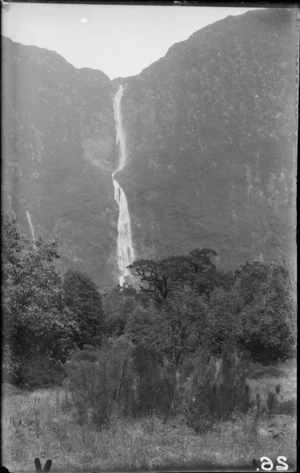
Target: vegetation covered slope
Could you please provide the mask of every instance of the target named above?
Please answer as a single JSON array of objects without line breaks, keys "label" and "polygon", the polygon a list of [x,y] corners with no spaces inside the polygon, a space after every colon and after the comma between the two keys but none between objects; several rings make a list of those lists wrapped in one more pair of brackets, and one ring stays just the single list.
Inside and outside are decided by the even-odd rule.
[{"label": "vegetation covered slope", "polygon": [[116,159],[113,112],[111,102],[112,87],[109,78],[101,72],[88,69],[76,69],[56,53],[45,49],[13,43],[9,38],[3,40],[3,86],[5,91],[3,99],[3,122],[4,196],[15,212],[27,235],[31,235],[25,211],[30,212],[35,234],[56,237],[63,254],[64,265],[87,270],[103,287],[113,281],[113,265],[108,264],[115,251],[117,212],[113,198],[111,171]]},{"label": "vegetation covered slope", "polygon": [[231,267],[253,258],[278,259],[292,251],[295,219],[295,177],[297,110],[297,51],[298,47],[296,13],[288,10],[269,9],[226,18],[195,33],[187,40],[172,46],[165,57],[150,66],[139,75],[125,81],[127,88],[124,94],[124,123],[127,133],[130,162],[119,179],[130,201],[133,220],[133,236],[140,257],[163,257],[188,251],[198,246],[217,249],[224,266]]}]

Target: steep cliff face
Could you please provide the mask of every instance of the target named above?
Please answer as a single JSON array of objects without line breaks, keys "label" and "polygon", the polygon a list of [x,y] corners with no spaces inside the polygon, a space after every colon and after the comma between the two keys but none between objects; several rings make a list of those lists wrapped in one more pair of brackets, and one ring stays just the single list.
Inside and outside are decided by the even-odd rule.
[{"label": "steep cliff face", "polygon": [[296,14],[287,10],[268,10],[248,13],[239,17],[230,17],[207,27],[192,35],[188,40],[171,47],[166,56],[143,71],[140,75],[124,81],[126,85],[123,102],[123,112],[129,152],[129,162],[119,179],[128,198],[132,216],[134,241],[138,255],[158,257],[187,252],[196,247],[211,247],[219,252],[221,264],[229,267],[254,258],[279,259],[291,254],[294,243],[295,205],[295,180],[297,109],[297,33]]},{"label": "steep cliff face", "polygon": [[125,87],[121,107],[128,154],[126,167],[115,175],[126,195],[131,218],[134,248],[137,258],[157,258],[186,253],[197,247],[209,247],[218,251],[221,265],[229,269],[254,258],[282,260],[291,257],[295,249],[295,183],[296,165],[298,29],[295,10],[267,10],[248,13],[239,17],[230,17],[198,31],[187,40],[171,47],[166,56],[150,66],[137,76],[111,82],[102,72],[75,68],[54,52],[13,43],[8,38],[3,41],[3,152],[4,164],[3,194],[5,207],[11,205],[25,231],[31,234],[26,210],[30,213],[35,235],[56,236],[63,256],[63,267],[74,266],[89,273],[102,289],[117,283],[117,264],[116,260],[118,207],[114,199],[112,172],[117,166],[118,155],[115,143],[116,135],[113,111],[113,98],[121,82]]},{"label": "steep cliff face", "polygon": [[117,159],[115,144],[115,128],[112,105],[112,85],[108,77],[101,72],[87,69],[76,69],[56,53],[34,47],[23,46],[5,38],[3,42],[3,85],[5,92],[3,100],[3,128],[4,196],[15,212],[24,230],[30,235],[30,230],[26,215],[28,209],[36,235],[54,236],[58,240],[64,266],[73,266],[86,271],[102,286],[113,284],[114,278],[117,211],[113,196],[111,173]]}]

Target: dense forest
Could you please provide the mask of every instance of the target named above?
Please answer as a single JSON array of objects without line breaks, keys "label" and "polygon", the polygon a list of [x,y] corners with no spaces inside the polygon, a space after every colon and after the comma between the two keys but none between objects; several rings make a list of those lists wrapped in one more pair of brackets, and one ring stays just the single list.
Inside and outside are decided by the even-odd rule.
[{"label": "dense forest", "polygon": [[[90,406],[95,420],[99,425],[108,424],[115,405],[126,415],[134,416],[155,412],[166,418],[183,408],[197,429],[197,419],[205,413],[223,417],[236,408],[247,409],[249,401],[245,382],[248,366],[257,362],[267,366],[293,357],[295,344],[295,287],[291,271],[285,264],[266,265],[260,262],[246,263],[234,272],[222,272],[217,267],[217,253],[212,249],[195,249],[186,255],[167,258],[159,261],[137,260],[130,267],[137,286],[118,286],[108,292],[101,292],[89,276],[69,269],[63,274],[58,270],[59,249],[54,241],[41,238],[32,242],[21,232],[13,213],[2,214],[3,268],[3,301],[5,338],[3,346],[4,380],[26,389],[66,385],[76,394],[76,404],[81,416],[86,416]],[[185,391],[186,382],[194,379],[188,400]],[[230,390],[230,395],[224,397],[224,389]]]}]

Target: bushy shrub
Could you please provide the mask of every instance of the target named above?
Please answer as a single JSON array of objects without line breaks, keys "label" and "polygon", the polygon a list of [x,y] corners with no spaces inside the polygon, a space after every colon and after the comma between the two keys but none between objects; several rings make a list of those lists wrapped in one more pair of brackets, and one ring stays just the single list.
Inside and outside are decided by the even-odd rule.
[{"label": "bushy shrub", "polygon": [[122,403],[123,391],[126,386],[126,380],[130,375],[130,355],[132,348],[130,343],[125,338],[117,340],[110,340],[104,343],[102,349],[95,349],[91,347],[86,347],[82,350],[78,350],[74,352],[66,364],[65,369],[67,376],[67,385],[72,393],[75,406],[77,410],[79,421],[84,422],[92,421],[100,427],[106,424],[109,424],[113,411],[119,407]]},{"label": "bushy shrub", "polygon": [[89,343],[100,347],[103,334],[105,331],[105,320],[102,302],[102,298],[95,283],[86,274],[69,269],[64,276],[62,287],[63,291],[64,302],[73,312],[79,328],[78,332],[74,338],[77,347],[82,348],[84,344]]},{"label": "bushy shrub", "polygon": [[109,336],[114,337],[119,337],[125,334],[125,327],[128,320],[136,307],[141,307],[142,303],[137,300],[137,295],[135,290],[131,288],[121,287],[119,286],[114,289],[103,296],[103,303],[106,319],[106,329]]},{"label": "bushy shrub", "polygon": [[5,344],[3,348],[2,355],[2,372],[3,382],[8,382],[12,383],[16,382],[19,376],[20,366],[20,360],[16,357],[14,355],[12,351],[9,346],[10,345]]},{"label": "bushy shrub", "polygon": [[247,263],[237,273],[235,288],[240,294],[243,299],[243,307],[239,315],[240,323],[239,344],[250,352],[254,360],[265,363],[270,363],[289,358],[294,354],[296,331],[296,317],[295,286],[292,275],[287,266],[282,266],[274,264],[268,266],[261,263],[256,262],[252,264]]},{"label": "bushy shrub", "polygon": [[239,315],[243,306],[243,302],[238,291],[234,288],[229,291],[227,291],[222,288],[215,288],[211,294],[206,313],[206,317],[207,323],[205,329],[205,348],[214,355],[220,356],[229,337],[236,339],[239,332]]},{"label": "bushy shrub", "polygon": [[292,399],[291,399],[284,401],[280,402],[278,401],[275,407],[274,412],[275,415],[283,415],[295,417],[297,412],[297,408],[296,401]]},{"label": "bushy shrub", "polygon": [[111,339],[103,344],[101,349],[85,346],[83,350],[74,351],[65,366],[67,377],[66,383],[68,388],[72,393],[74,402],[80,422],[92,421],[100,427],[109,423],[113,412],[133,416],[142,416],[155,413],[166,419],[171,411],[176,382],[174,369],[170,364],[166,366],[160,353],[154,350],[148,349],[141,345],[135,348],[129,340],[124,336],[117,339]]},{"label": "bushy shrub", "polygon": [[273,415],[278,403],[277,394],[279,394],[279,390],[278,392],[270,390],[267,393],[266,404],[267,410],[269,417],[273,417],[271,416]]},{"label": "bushy shrub", "polygon": [[174,367],[170,364],[164,363],[162,354],[153,348],[148,348],[143,345],[138,345],[133,352],[133,359],[137,382],[137,397],[138,401],[136,414],[141,415],[150,414],[154,412],[162,415],[166,419],[169,414],[172,407],[172,403],[174,398],[176,384],[175,371]]},{"label": "bushy shrub", "polygon": [[230,349],[230,344],[227,344],[220,359],[202,354],[197,357],[198,366],[195,366],[192,383],[193,387],[191,395],[191,402],[188,411],[188,424],[194,428],[197,432],[209,427],[214,420],[219,419],[228,419],[234,411],[239,411],[245,413],[252,407],[250,396],[249,387],[246,382],[246,369],[244,361],[237,358],[235,352]]},{"label": "bushy shrub", "polygon": [[163,320],[153,303],[145,307],[138,305],[135,307],[128,319],[125,327],[124,332],[136,346],[143,345],[155,350],[162,345],[161,340],[163,332]]},{"label": "bushy shrub", "polygon": [[32,357],[21,360],[19,372],[18,385],[19,385],[28,389],[33,389],[50,388],[62,384],[64,375],[62,364],[55,360],[50,358],[45,354],[37,354]]}]

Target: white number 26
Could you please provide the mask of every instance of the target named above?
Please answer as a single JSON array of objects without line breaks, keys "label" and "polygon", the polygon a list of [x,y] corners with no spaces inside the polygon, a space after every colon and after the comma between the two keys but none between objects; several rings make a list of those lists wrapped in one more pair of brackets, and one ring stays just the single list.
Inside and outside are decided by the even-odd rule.
[{"label": "white number 26", "polygon": [[[265,471],[271,471],[273,468],[273,463],[271,459],[265,456],[260,458],[261,465],[261,469]],[[278,466],[277,464],[276,469],[278,471],[284,471],[288,470],[287,458],[284,456],[278,456],[277,459]]]}]

